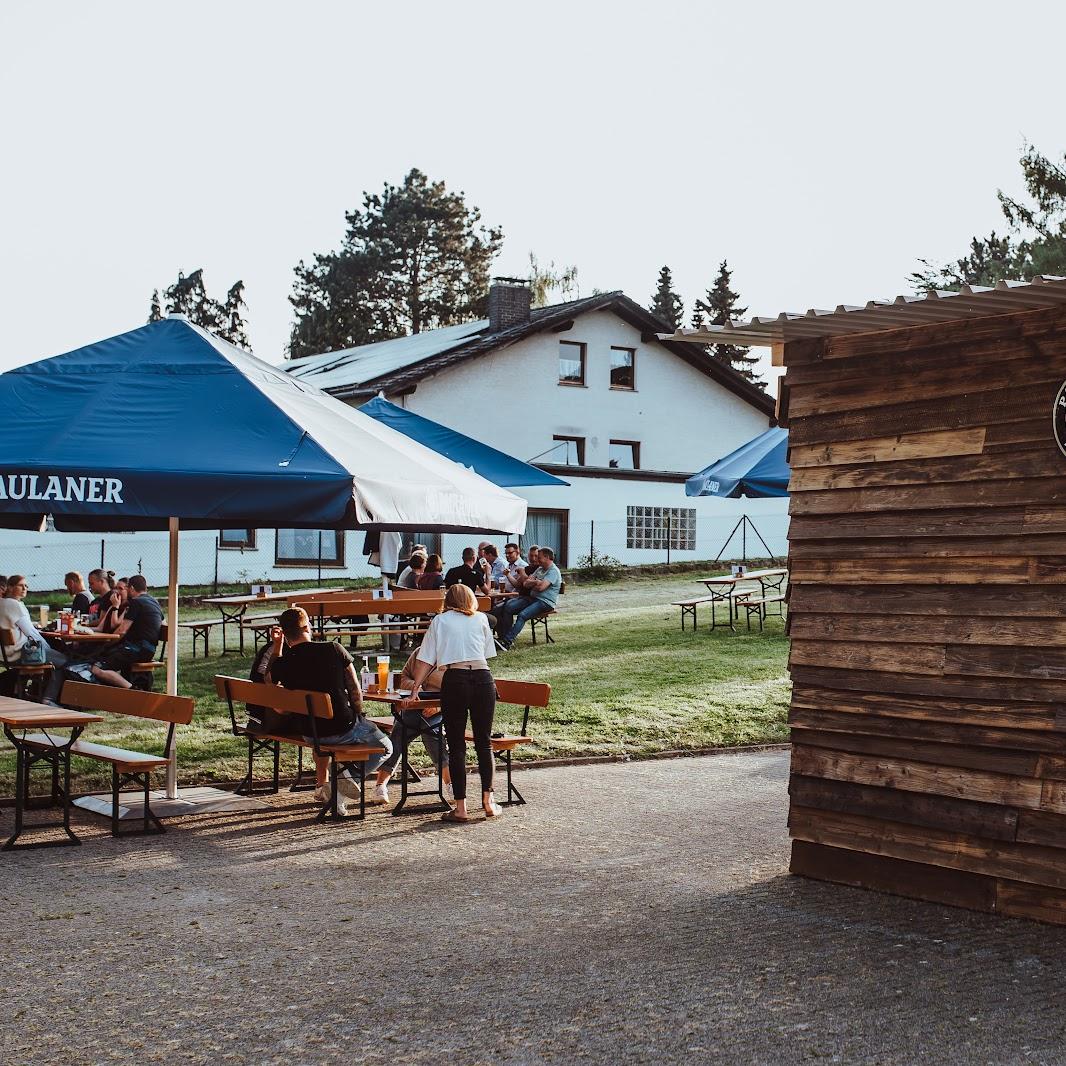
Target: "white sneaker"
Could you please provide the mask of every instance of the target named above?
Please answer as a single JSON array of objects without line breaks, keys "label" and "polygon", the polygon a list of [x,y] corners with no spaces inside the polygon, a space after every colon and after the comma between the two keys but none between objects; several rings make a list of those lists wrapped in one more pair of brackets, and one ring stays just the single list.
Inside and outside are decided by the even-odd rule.
[{"label": "white sneaker", "polygon": [[338,780],[338,792],[339,796],[344,798],[358,801],[361,795],[361,785],[353,779],[348,771],[344,771],[340,776]]},{"label": "white sneaker", "polygon": [[454,806],[455,802],[454,790],[451,782],[444,782],[442,790],[444,797],[448,803]]},{"label": "white sneaker", "polygon": [[389,796],[387,783],[379,783],[374,786],[372,798],[369,802],[375,805],[388,805],[390,801]]}]

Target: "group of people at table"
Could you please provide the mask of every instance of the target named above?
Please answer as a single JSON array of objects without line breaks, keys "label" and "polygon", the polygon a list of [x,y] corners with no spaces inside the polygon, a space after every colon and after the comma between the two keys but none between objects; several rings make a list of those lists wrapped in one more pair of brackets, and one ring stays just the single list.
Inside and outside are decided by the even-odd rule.
[{"label": "group of people at table", "polygon": [[[363,690],[350,652],[337,642],[312,640],[312,625],[304,608],[284,610],[267,646],[253,664],[253,678],[288,688],[329,693],[334,716],[318,724],[318,742],[331,746],[364,745],[382,749],[365,763],[364,777],[373,776],[372,805],[389,803],[388,785],[407,743],[418,736],[441,771],[444,795],[449,807],[442,819],[455,824],[470,821],[466,803],[466,734],[468,721],[474,739],[485,817],[496,818],[503,812],[493,795],[494,765],[491,738],[496,699],[495,683],[488,664],[499,648],[509,649],[527,621],[555,609],[562,580],[552,549],[530,546],[526,560],[515,543],[506,544],[502,560],[494,544],[464,549],[461,563],[444,573],[440,557],[417,545],[396,583],[399,587],[428,591],[445,588],[444,610],[433,617],[419,647],[411,654],[400,677],[400,689],[409,693],[395,710],[402,727],[395,742],[369,719],[363,710]],[[4,651],[24,664],[51,663],[54,669],[44,692],[44,703],[55,704],[67,674],[78,663],[87,664],[97,682],[129,688],[128,667],[154,657],[164,616],[141,575],[115,580],[113,572],[96,569],[88,574],[88,591],[79,572],[68,573],[65,582],[81,627],[113,635],[116,643],[81,658],[70,644],[51,645],[34,624],[23,601],[29,588],[23,576],[0,578],[0,626],[15,635]],[[258,719],[253,712],[251,726],[264,732],[306,735],[305,717],[271,712]],[[336,784],[341,804],[358,803],[363,784],[345,770]],[[316,755],[316,801],[330,801],[329,758]],[[477,593],[494,595],[493,614],[478,611]]]},{"label": "group of people at table", "polygon": [[[0,576],[0,629],[9,632],[4,648],[4,660],[10,665],[41,665],[49,662],[54,668],[44,687],[42,702],[55,706],[65,680],[70,676],[85,680],[84,670],[98,683],[124,688],[133,686],[128,673],[131,665],[153,659],[161,634],[164,614],[158,601],[147,592],[147,583],[142,574],[116,580],[114,572],[96,568],[88,573],[88,587],[78,571],[66,573],[64,584],[72,599],[70,610],[77,624],[74,633],[65,641],[63,633],[34,625],[24,601],[28,591],[27,579],[23,575]],[[113,641],[90,644],[88,651],[79,651],[74,635],[79,632],[112,636]]]},{"label": "group of people at table", "polygon": [[[334,716],[318,723],[319,742],[331,745],[366,745],[382,749],[364,764],[366,785],[373,774],[373,791],[366,803],[389,804],[389,784],[407,744],[420,736],[435,765],[441,766],[442,792],[449,807],[441,819],[451,823],[468,823],[466,753],[467,723],[473,736],[485,816],[496,819],[503,811],[493,796],[494,764],[491,741],[496,699],[495,683],[489,665],[499,648],[508,650],[526,622],[555,608],[562,580],[551,549],[532,546],[524,560],[517,544],[507,544],[503,560],[494,544],[486,542],[463,550],[461,563],[445,572],[440,557],[417,544],[395,583],[402,588],[430,591],[445,588],[444,609],[433,617],[419,647],[410,655],[400,676],[399,690],[407,695],[394,710],[400,727],[389,736],[364,714],[362,687],[350,652],[338,642],[313,640],[310,618],[299,606],[282,612],[269,644],[253,666],[253,678],[288,688],[328,692]],[[265,732],[307,736],[305,718],[271,713],[251,726]],[[358,803],[364,784],[345,771],[336,782],[341,804]],[[330,799],[329,758],[316,756],[316,801],[324,803]],[[492,615],[478,611],[477,594],[493,594],[497,602]]]},{"label": "group of people at table", "polygon": [[518,543],[505,544],[503,559],[494,543],[482,542],[476,551],[470,546],[463,550],[460,564],[444,572],[441,556],[428,553],[424,545],[415,545],[407,565],[398,575],[396,584],[402,588],[430,591],[462,584],[476,594],[495,595],[496,601],[489,619],[501,648],[509,650],[527,622],[556,609],[561,587],[561,575],[551,548],[530,545],[527,559],[523,559]]}]

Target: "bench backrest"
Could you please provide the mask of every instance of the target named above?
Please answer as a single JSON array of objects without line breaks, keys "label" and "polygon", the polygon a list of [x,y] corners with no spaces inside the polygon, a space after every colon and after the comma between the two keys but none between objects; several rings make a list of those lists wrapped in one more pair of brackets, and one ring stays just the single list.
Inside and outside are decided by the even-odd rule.
[{"label": "bench backrest", "polygon": [[281,713],[309,714],[317,718],[331,719],[333,714],[330,696],[326,693],[303,690],[287,689],[277,685],[262,683],[224,675],[215,675],[215,687],[219,697],[230,702],[235,701],[270,708]]},{"label": "bench backrest", "polygon": [[67,706],[84,710],[95,710],[177,724],[189,724],[192,720],[195,703],[192,698],[67,680],[63,686],[61,700]]},{"label": "bench backrest", "polygon": [[294,590],[288,600],[288,606],[302,606],[309,614],[316,610],[319,604],[327,604],[339,600],[350,600],[371,599],[373,595],[373,589],[363,590],[342,590],[330,593],[320,593],[312,595],[301,595],[299,590]]},{"label": "bench backrest", "polygon": [[498,702],[524,707],[521,731],[523,735],[527,733],[531,707],[542,708],[548,706],[551,695],[551,684],[543,683],[497,679],[495,683]]},{"label": "bench backrest", "polygon": [[353,599],[339,599],[311,604],[299,600],[294,604],[304,608],[311,619],[345,618],[360,615],[379,614],[430,614],[439,613],[443,607],[443,597],[436,593],[428,594],[424,593],[417,597],[405,597],[391,600]]}]

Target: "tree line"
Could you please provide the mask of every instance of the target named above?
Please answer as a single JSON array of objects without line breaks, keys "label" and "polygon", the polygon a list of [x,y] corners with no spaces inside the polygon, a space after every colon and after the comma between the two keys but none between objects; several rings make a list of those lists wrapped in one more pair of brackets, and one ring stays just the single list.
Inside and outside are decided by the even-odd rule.
[{"label": "tree line", "polygon": [[[398,186],[386,183],[380,193],[364,193],[362,206],[346,213],[346,229],[338,248],[297,263],[291,303],[295,314],[286,354],[293,359],[417,333],[486,316],[490,268],[503,243],[503,229],[483,224],[479,209],[467,203],[464,192],[454,192],[413,168]],[[972,238],[965,255],[941,265],[922,258],[909,280],[916,291],[955,290],[964,284],[991,285],[1003,279],[1030,279],[1039,274],[1066,275],[1066,157],[1055,162],[1027,144],[1020,160],[1026,199],[1016,199],[997,191],[1006,231]],[[200,268],[151,295],[149,322],[176,311],[234,344],[249,350],[243,282],[238,279],[219,301],[208,294]],[[693,304],[690,325],[696,328],[742,318],[745,314],[726,259],[722,260],[711,286]],[[542,264],[530,253],[529,279],[536,307],[557,296],[565,300],[580,294],[576,268]],[[673,330],[684,325],[685,309],[668,266],[662,266],[648,309]],[[750,350],[735,344],[706,345],[707,354],[761,386]]]},{"label": "tree line", "polygon": [[[291,303],[295,314],[286,354],[292,359],[353,347],[486,317],[491,264],[504,243],[501,227],[483,225],[479,209],[467,203],[464,193],[449,191],[443,182],[433,182],[419,169],[412,169],[398,186],[386,182],[380,193],[365,193],[361,206],[345,214],[346,229],[338,248],[297,263]],[[249,350],[243,281],[235,281],[221,301],[210,297],[200,268],[188,274],[179,273],[176,282],[152,293],[148,321],[156,321],[170,313],[179,313],[230,342]],[[530,252],[529,277],[534,306],[544,306],[554,298],[568,300],[580,295],[577,267],[543,263]],[[697,301],[694,324],[742,314],[725,261],[704,301]],[[667,267],[660,274],[660,287],[649,308],[675,329],[683,315],[679,298],[673,314],[671,273]],[[740,348],[720,344],[708,350],[711,356],[736,367],[746,377],[756,380],[750,367],[757,361]]]}]

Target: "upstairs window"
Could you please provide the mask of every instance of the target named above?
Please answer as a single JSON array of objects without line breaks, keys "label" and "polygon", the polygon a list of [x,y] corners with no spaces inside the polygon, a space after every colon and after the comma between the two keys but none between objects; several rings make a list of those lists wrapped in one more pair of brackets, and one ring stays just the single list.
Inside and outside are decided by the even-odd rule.
[{"label": "upstairs window", "polygon": [[559,384],[585,386],[586,358],[586,344],[570,341],[559,341]]},{"label": "upstairs window", "polygon": [[630,390],[635,390],[635,350],[629,348],[611,347],[610,385],[611,389]]},{"label": "upstairs window", "polygon": [[611,440],[609,444],[609,468],[636,470],[640,468],[640,443],[635,441]]},{"label": "upstairs window", "polygon": [[559,435],[553,435],[553,441],[557,442],[556,447],[551,450],[550,454],[554,462],[570,466],[585,466],[585,438]]}]

